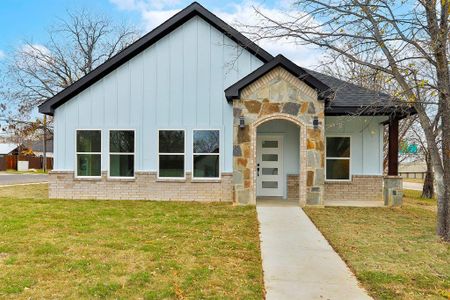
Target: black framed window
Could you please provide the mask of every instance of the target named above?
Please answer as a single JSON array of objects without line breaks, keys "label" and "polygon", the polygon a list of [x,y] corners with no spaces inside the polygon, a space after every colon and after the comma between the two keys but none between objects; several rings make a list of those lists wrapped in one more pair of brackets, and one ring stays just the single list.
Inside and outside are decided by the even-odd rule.
[{"label": "black framed window", "polygon": [[350,137],[326,137],[326,180],[350,180],[350,150],[351,148]]},{"label": "black framed window", "polygon": [[220,177],[220,134],[219,130],[193,130],[193,178],[208,178],[208,179]]},{"label": "black framed window", "polygon": [[101,130],[76,130],[76,177],[101,177]]},{"label": "black framed window", "polygon": [[158,135],[158,178],[185,178],[185,134],[184,130],[159,130]]},{"label": "black framed window", "polygon": [[134,177],[135,146],[135,134],[134,130],[110,130],[109,137],[109,177],[121,177],[130,178]]}]

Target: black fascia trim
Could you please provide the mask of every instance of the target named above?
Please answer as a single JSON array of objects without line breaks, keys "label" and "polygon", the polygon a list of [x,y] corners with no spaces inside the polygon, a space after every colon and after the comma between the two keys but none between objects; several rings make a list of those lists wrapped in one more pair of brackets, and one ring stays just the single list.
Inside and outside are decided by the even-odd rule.
[{"label": "black fascia trim", "polygon": [[47,100],[39,106],[39,112],[48,115],[53,115],[55,109],[117,68],[180,26],[193,17],[198,16],[204,20],[265,63],[273,59],[273,56],[257,45],[198,3],[194,2],[179,12],[159,26],[136,41],[86,75],[51,98]]},{"label": "black fascia trim", "polygon": [[325,106],[325,115],[328,116],[358,115],[365,116],[390,116],[395,115],[398,120],[417,114],[417,112],[415,108],[411,106],[407,106],[403,107],[399,106],[375,106],[377,107],[369,106]]},{"label": "black fascia trim", "polygon": [[228,102],[230,102],[234,99],[239,99],[242,89],[254,82],[278,66],[282,67],[314,89],[319,92],[319,99],[327,99],[334,93],[331,88],[308,72],[279,53],[274,59],[263,65],[231,86],[225,89],[225,95]]}]

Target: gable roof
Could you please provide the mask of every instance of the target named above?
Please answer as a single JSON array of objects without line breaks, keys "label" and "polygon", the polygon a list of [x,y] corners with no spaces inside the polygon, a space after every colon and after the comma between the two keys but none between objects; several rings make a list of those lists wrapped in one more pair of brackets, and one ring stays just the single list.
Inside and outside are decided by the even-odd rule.
[{"label": "gable roof", "polygon": [[18,144],[8,143],[0,143],[0,154],[5,155],[3,154],[8,154],[20,146],[16,145]]},{"label": "gable roof", "polygon": [[173,16],[165,22],[114,56],[80,79],[40,105],[38,112],[49,115],[53,115],[55,109],[66,102],[71,98],[90,86],[111,72],[118,67],[132,58],[151,45],[155,43],[196,15],[200,17],[221,32],[265,63],[273,59],[273,56],[260,47],[205,8],[197,2],[194,2]]},{"label": "gable roof", "polygon": [[391,96],[386,94],[377,92],[318,72],[302,68],[281,55],[274,57],[249,39],[198,3],[194,2],[159,26],[136,41],[80,79],[40,105],[38,112],[49,115],[53,115],[56,108],[60,106],[138,54],[192,18],[197,16],[201,18],[262,61],[264,65],[226,89],[225,94],[228,101],[237,97],[243,88],[277,66],[281,66],[313,88],[317,90],[320,98],[328,101],[324,111],[328,115],[341,115],[358,113],[363,114],[376,114],[383,115],[395,113],[397,117],[402,118],[415,113],[415,108],[396,105],[393,101]]},{"label": "gable roof", "polygon": [[277,67],[282,67],[293,75],[298,78],[317,91],[320,99],[324,99],[329,96],[332,92],[329,86],[312,75],[307,71],[280,54],[269,62],[263,65],[225,90],[225,95],[228,101],[240,98],[240,94],[241,90],[269,72]]}]

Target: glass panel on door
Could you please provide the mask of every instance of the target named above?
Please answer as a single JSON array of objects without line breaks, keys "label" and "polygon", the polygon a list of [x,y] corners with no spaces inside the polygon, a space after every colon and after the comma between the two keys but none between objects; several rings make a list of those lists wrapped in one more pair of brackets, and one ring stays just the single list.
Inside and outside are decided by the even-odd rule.
[{"label": "glass panel on door", "polygon": [[262,175],[278,175],[278,168],[262,168]]},{"label": "glass panel on door", "polygon": [[262,154],[262,161],[278,161],[278,155],[276,154]]},{"label": "glass panel on door", "polygon": [[276,188],[274,189],[278,188],[278,181],[262,181],[262,187],[265,188],[272,188],[270,189]]},{"label": "glass panel on door", "polygon": [[278,141],[274,140],[275,141],[271,140],[267,140],[262,142],[262,148],[278,148]]}]

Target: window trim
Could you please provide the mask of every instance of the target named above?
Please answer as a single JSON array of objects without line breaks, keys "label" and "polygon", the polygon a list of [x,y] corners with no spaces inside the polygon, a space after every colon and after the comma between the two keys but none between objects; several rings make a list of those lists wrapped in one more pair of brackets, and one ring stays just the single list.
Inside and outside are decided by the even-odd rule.
[{"label": "window trim", "polygon": [[[167,129],[163,128],[164,129],[158,129],[157,132],[157,152],[156,150],[157,156],[157,179],[160,180],[185,180],[186,178],[186,143],[187,138],[186,135],[186,130],[184,129],[170,129],[172,128]],[[183,131],[183,133],[184,153],[160,153],[159,150],[159,146],[160,142],[159,138],[160,134],[159,135],[160,131]],[[179,155],[179,156],[183,155],[183,177],[161,177],[160,174],[160,155]]]},{"label": "window trim", "polygon": [[[107,160],[108,170],[107,175],[108,173],[108,179],[117,180],[126,180],[135,179],[136,177],[136,129],[120,129],[122,128],[114,129],[109,128],[108,131],[107,143],[108,153]],[[121,153],[113,152],[110,151],[110,135],[111,131],[133,131],[134,133],[134,151],[133,153],[129,152],[125,152]],[[132,177],[128,176],[111,176],[110,159],[111,155],[133,155],[134,159],[133,160],[133,175]]]},{"label": "window trim", "polygon": [[[351,182],[353,174],[352,173],[352,137],[351,135],[335,134],[325,135],[325,171],[324,169],[325,177],[325,182]],[[327,138],[331,138],[335,137],[340,138],[349,138],[350,144],[350,152],[349,157],[329,157],[328,158],[326,148],[327,150]],[[327,163],[328,159],[343,160],[349,160],[349,178],[347,179],[328,179],[327,176]]]},{"label": "window trim", "polygon": [[[221,129],[212,128],[210,129],[192,129],[192,167],[191,176],[193,180],[203,181],[214,180],[221,180],[221,150]],[[197,131],[218,131],[219,133],[219,153],[195,153],[194,150],[194,132]],[[215,156],[213,155],[219,156],[219,176],[217,177],[195,177],[194,174],[194,156],[196,155],[202,155]]]},{"label": "window trim", "polygon": [[[90,129],[79,128],[75,129],[75,162],[74,160],[75,166],[75,179],[99,179],[102,177],[103,163],[103,133],[102,129]],[[98,176],[82,176],[78,175],[78,154],[100,154],[100,175]],[[78,132],[81,131],[100,131],[100,152],[78,152],[77,149],[77,140]]]}]

